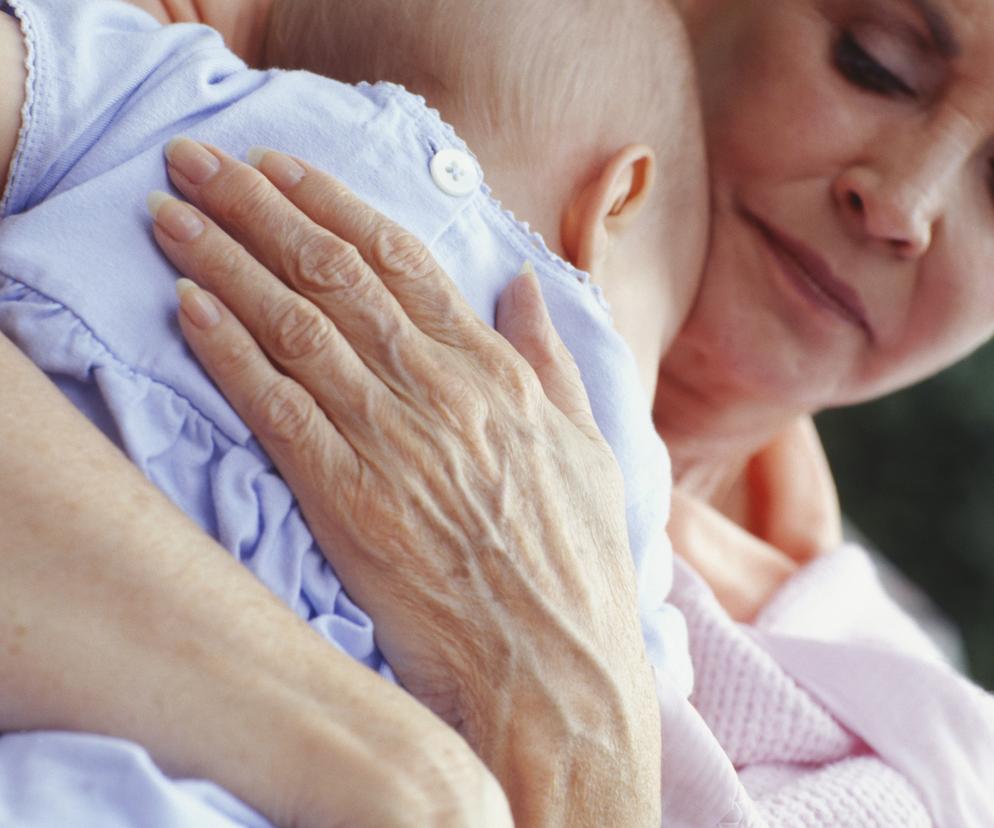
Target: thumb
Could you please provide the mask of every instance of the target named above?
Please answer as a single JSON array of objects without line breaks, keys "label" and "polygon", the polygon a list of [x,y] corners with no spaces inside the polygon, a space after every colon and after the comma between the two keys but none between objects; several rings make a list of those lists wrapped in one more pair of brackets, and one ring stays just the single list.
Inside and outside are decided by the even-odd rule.
[{"label": "thumb", "polygon": [[588,397],[577,365],[553,326],[534,270],[530,263],[526,262],[518,276],[504,291],[498,302],[496,328],[524,358],[535,372],[548,399],[579,428],[593,439],[603,439],[593,417]]}]

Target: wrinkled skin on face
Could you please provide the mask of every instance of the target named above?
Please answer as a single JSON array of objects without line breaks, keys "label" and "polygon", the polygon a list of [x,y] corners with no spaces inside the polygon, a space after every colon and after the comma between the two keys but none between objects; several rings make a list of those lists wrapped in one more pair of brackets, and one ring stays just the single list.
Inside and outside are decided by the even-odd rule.
[{"label": "wrinkled skin on face", "polygon": [[791,416],[879,395],[938,371],[984,342],[994,330],[994,1],[976,0],[688,0],[684,9],[699,69],[705,114],[713,202],[710,251],[698,300],[661,373],[656,418],[679,459],[681,436],[710,422],[715,436],[759,444]]}]

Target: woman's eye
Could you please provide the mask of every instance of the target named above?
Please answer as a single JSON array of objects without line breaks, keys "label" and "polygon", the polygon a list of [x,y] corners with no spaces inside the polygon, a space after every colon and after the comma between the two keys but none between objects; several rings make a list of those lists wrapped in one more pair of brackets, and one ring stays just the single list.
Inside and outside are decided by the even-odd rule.
[{"label": "woman's eye", "polygon": [[862,88],[875,93],[885,95],[898,94],[915,98],[915,91],[900,78],[884,66],[867,51],[850,31],[844,31],[840,36],[834,48],[834,61],[837,68],[848,81]]}]

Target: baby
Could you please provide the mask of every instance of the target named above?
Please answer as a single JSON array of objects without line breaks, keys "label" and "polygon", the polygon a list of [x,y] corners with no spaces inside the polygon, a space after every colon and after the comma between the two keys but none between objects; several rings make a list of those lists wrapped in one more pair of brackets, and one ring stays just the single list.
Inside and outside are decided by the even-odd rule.
[{"label": "baby", "polygon": [[[696,290],[705,232],[704,166],[693,77],[673,78],[673,53],[688,53],[669,0],[624,0],[610,4],[573,0],[566,4],[552,0],[412,0],[399,4],[391,0],[274,0],[264,54],[267,65],[314,71],[352,84],[370,80],[394,81],[425,97],[457,131],[479,160],[489,185],[504,206],[529,223],[552,250],[586,273],[607,292],[617,327],[635,351],[647,391],[654,389],[660,356],[685,315]],[[657,171],[663,183],[654,186]]]},{"label": "baby", "polygon": [[[391,678],[374,642],[371,621],[351,603],[316,547],[289,491],[247,430],[183,347],[175,322],[174,273],[152,244],[142,206],[145,192],[168,187],[160,153],[168,139],[181,132],[236,152],[256,143],[292,152],[335,174],[366,200],[422,238],[483,319],[493,322],[497,298],[525,259],[533,263],[556,326],[580,366],[597,419],[625,474],[629,537],[637,568],[647,653],[656,667],[689,692],[690,671],[682,619],[664,601],[672,575],[665,529],[669,498],[669,462],[651,423],[648,401],[661,355],[693,298],[705,234],[705,178],[691,76],[663,79],[665,50],[685,50],[676,16],[662,0],[576,1],[566,14],[561,0],[362,0],[274,0],[266,45],[267,59],[277,65],[304,67],[353,81],[388,78],[424,95],[455,130],[412,93],[394,85],[348,86],[312,74],[249,71],[210,30],[193,26],[162,27],[132,8],[107,0],[10,0],[5,10],[20,19],[29,52],[27,94],[21,131],[0,211],[0,331],[14,340],[171,498],[329,640]],[[505,209],[530,220],[534,233]]]}]

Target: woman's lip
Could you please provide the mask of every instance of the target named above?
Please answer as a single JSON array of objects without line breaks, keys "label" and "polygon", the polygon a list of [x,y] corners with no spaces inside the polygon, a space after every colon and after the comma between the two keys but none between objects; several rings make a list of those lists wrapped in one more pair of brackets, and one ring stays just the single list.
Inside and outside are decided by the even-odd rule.
[{"label": "woman's lip", "polygon": [[835,314],[861,330],[871,342],[875,340],[875,334],[869,322],[863,303],[855,290],[837,277],[821,256],[800,242],[793,239],[748,213],[748,220],[760,231],[790,279],[811,301]]}]

